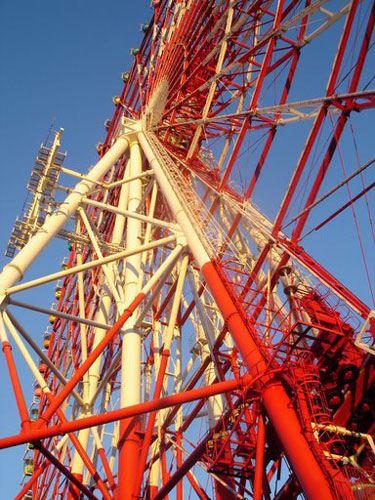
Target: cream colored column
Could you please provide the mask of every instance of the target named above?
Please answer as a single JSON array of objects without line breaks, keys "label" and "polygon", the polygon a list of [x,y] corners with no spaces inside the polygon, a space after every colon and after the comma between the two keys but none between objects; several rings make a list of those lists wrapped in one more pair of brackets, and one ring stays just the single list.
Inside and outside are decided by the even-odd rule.
[{"label": "cream colored column", "polygon": [[[122,354],[121,396],[121,406],[123,407],[132,405],[140,402],[141,376],[141,340],[140,333],[134,329],[134,325],[136,321],[136,315],[133,315],[127,322],[123,337]],[[125,302],[129,303],[135,298],[139,291],[139,277],[141,266],[141,254],[137,254],[126,259],[125,278],[124,286]],[[126,236],[126,248],[130,249],[138,247],[141,243],[141,222],[133,218],[128,218]],[[140,147],[138,141],[133,141],[130,148],[130,169],[129,176],[134,177],[140,174],[142,169],[142,160]],[[137,211],[142,195],[142,185],[140,179],[137,179],[128,184],[129,190],[128,211]]]},{"label": "cream colored column", "polygon": [[[137,315],[133,314],[124,325],[122,349],[122,358],[120,400],[121,407],[127,407],[141,402],[141,334],[135,327]],[[126,421],[120,421],[119,467],[118,497],[124,500],[130,500],[136,477],[136,472],[139,458],[140,440],[138,433],[139,422],[136,418],[132,423],[133,427],[128,431]],[[131,303],[139,291],[139,280],[141,269],[141,254],[127,258],[124,276],[124,294],[126,303]],[[126,238],[126,247],[129,249],[138,247],[141,243],[141,236],[142,222],[132,217],[127,219]],[[131,144],[130,151],[130,178],[138,176],[142,169],[142,161],[141,150],[138,142],[134,140]],[[129,183],[129,190],[128,211],[137,211],[142,197],[142,187],[141,182],[139,178]]]},{"label": "cream colored column", "polygon": [[[106,324],[109,324],[109,315],[112,299],[112,294],[106,282],[104,273],[102,271],[100,289],[102,294],[98,310],[95,316],[95,321]],[[90,368],[88,372],[88,397],[85,403],[91,400],[96,391],[99,380],[102,355],[100,355]],[[125,225],[125,217],[121,215],[117,214],[115,220],[113,231],[111,238],[111,242],[119,245],[122,239]],[[79,454],[75,451],[72,463],[72,472],[78,475],[82,475],[84,471],[84,464]],[[128,204],[129,184],[125,183],[121,188],[118,206],[119,209],[126,209]],[[83,448],[87,451],[90,433],[90,428],[79,431],[78,438]],[[93,349],[99,344],[106,334],[106,330],[99,328],[95,328],[94,334]],[[83,418],[91,415],[91,409],[86,407],[86,411],[81,413],[79,418]],[[124,180],[128,175],[128,169],[130,165],[128,164],[124,176]],[[114,282],[116,276],[114,272],[110,274]],[[108,265],[110,271],[116,263]]]}]

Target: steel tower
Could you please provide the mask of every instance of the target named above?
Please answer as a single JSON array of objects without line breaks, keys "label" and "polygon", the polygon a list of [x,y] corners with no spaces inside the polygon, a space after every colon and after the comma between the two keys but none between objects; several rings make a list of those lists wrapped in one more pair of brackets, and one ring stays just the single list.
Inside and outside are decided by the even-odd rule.
[{"label": "steel tower", "polygon": [[[275,0],[154,0],[151,24],[141,26],[145,35],[140,47],[131,49],[135,64],[122,74],[123,92],[114,98],[115,116],[105,122],[106,137],[98,147],[99,161],[83,174],[64,167],[62,129],[52,134],[39,151],[28,185],[28,205],[15,224],[6,253],[11,259],[0,275],[1,305],[0,334],[4,356],[19,411],[20,433],[0,438],[0,448],[26,444],[23,485],[16,499],[161,499],[165,498],[236,499],[375,499],[374,442],[375,362],[371,252],[375,243],[373,224],[373,162],[370,143],[363,147],[364,126],[373,122],[375,99],[374,29],[375,5],[374,1]],[[56,272],[25,281],[24,273],[55,237],[69,241],[69,254]],[[347,286],[345,249],[353,222],[362,256],[349,264],[352,272],[365,274],[359,290]],[[22,389],[12,351],[18,349],[36,381],[32,400]],[[18,319],[19,308],[44,315],[50,324],[41,338]],[[44,304],[40,290],[52,282],[55,287],[54,305]],[[22,292],[34,290],[34,302],[22,300]],[[67,187],[66,176],[78,178],[76,187]]]}]

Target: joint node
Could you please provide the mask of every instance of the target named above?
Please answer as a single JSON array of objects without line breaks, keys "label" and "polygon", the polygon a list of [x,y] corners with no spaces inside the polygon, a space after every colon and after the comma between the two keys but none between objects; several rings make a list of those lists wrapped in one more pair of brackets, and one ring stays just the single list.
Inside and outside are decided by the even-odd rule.
[{"label": "joint node", "polygon": [[180,235],[178,236],[177,236],[176,240],[176,244],[181,246],[186,247],[187,245],[187,241],[185,237],[186,236]]}]

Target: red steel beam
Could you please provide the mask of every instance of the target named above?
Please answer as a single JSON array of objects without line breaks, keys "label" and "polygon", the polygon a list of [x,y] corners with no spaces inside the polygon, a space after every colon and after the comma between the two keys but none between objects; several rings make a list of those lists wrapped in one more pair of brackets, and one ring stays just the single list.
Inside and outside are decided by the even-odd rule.
[{"label": "red steel beam", "polygon": [[253,496],[253,500],[262,500],[263,483],[264,469],[264,462],[265,440],[265,428],[263,416],[260,413],[258,421],[258,428],[256,448],[255,471],[254,479]]},{"label": "red steel beam", "polygon": [[202,272],[211,290],[225,322],[232,335],[238,349],[250,374],[254,377],[262,376],[262,400],[268,416],[272,423],[279,438],[287,457],[298,477],[304,492],[310,500],[332,499],[336,497],[333,491],[333,478],[335,473],[338,480],[342,478],[342,487],[349,498],[353,498],[349,482],[345,482],[338,472],[333,470],[322,455],[320,462],[311,449],[311,444],[306,438],[293,405],[282,384],[280,379],[268,373],[267,362],[260,350],[259,337],[232,291],[220,267],[215,262],[208,262],[202,266]]},{"label": "red steel beam", "polygon": [[[283,201],[274,224],[273,232],[273,236],[277,236],[281,228],[285,216],[293,197],[309,157],[319,131],[321,127],[327,112],[328,106],[325,102],[322,106],[315,120],[307,141],[302,153]],[[335,60],[327,87],[326,96],[330,97],[334,92],[338,74],[340,70],[344,54],[351,31],[356,11],[358,4],[358,0],[354,0],[351,5],[344,28]]]},{"label": "red steel beam", "polygon": [[25,484],[17,495],[14,499],[15,500],[23,500],[24,496],[28,490],[32,487],[34,483],[38,478],[47,466],[47,462],[45,462],[36,470],[35,470],[31,478]]},{"label": "red steel beam", "polygon": [[[352,100],[348,99],[345,109],[342,113],[339,118],[331,141],[306,202],[304,209],[312,205],[317,195],[323,180],[344,128],[351,109],[350,104]],[[373,3],[366,29],[363,39],[355,68],[354,74],[350,84],[349,93],[356,92],[362,72],[374,27],[375,19],[375,3]],[[296,241],[302,232],[310,212],[309,210],[300,217],[296,227],[292,235],[292,240]],[[330,81],[327,94],[332,94],[336,80],[337,74],[334,74],[335,78]],[[345,48],[340,43],[340,47],[335,63],[338,59],[342,61]],[[349,33],[344,30],[343,38],[349,37]],[[335,68],[338,74],[339,67],[335,64]],[[357,3],[353,2],[352,7]],[[348,16],[350,16],[352,8]]]},{"label": "red steel beam", "polygon": [[188,471],[186,474],[186,476],[190,483],[193,489],[199,498],[201,500],[210,500],[210,499],[204,490],[200,487],[198,483],[192,474]]},{"label": "red steel beam", "polygon": [[[69,433],[69,437],[81,458],[87,469],[96,483],[98,488],[101,492],[105,500],[111,500],[111,496],[106,486],[101,478],[98,473],[94,465],[88,456],[85,450],[79,440],[77,436],[73,433]],[[58,417],[62,424],[64,424],[68,422],[64,414],[61,409],[57,409],[56,413]],[[53,403],[53,398],[48,392],[47,396]],[[75,476],[81,481],[82,477]]]},{"label": "red steel beam", "polygon": [[36,446],[39,451],[59,470],[64,474],[67,479],[72,483],[90,499],[93,500],[98,500],[98,498],[84,485],[72,474],[70,470],[69,470],[53,455],[44,447],[39,443]]},{"label": "red steel beam", "polygon": [[15,397],[17,405],[21,420],[21,429],[25,431],[29,429],[30,425],[30,420],[27,408],[23,394],[17,371],[12,354],[12,350],[11,346],[8,341],[2,341],[2,349],[4,353]]},{"label": "red steel beam", "polygon": [[[274,125],[268,132],[266,141],[259,159],[253,174],[246,192],[244,196],[243,201],[249,200],[252,195],[258,180],[276,134],[277,129]],[[285,104],[287,98],[291,87],[291,81],[293,80],[299,59],[300,54],[300,50],[294,50],[293,57],[286,81],[279,103],[280,105]],[[242,214],[237,214],[234,219],[232,226],[228,232],[227,239],[231,238],[242,217]],[[308,14],[303,19],[298,37],[298,41],[302,40],[306,32],[307,26]],[[275,123],[281,114],[280,110],[275,117]],[[306,5],[310,5],[310,0],[307,0]]]},{"label": "red steel beam", "polygon": [[285,249],[287,253],[293,257],[319,279],[326,284],[335,292],[351,305],[364,319],[367,319],[370,309],[367,305],[362,302],[358,297],[347,288],[336,278],[331,274],[320,264],[312,257],[300,246],[292,242],[285,238],[280,238],[278,241],[279,246]]},{"label": "red steel beam", "polygon": [[153,500],[163,500],[166,496],[171,490],[187,473],[192,467],[202,456],[206,449],[207,442],[211,436],[210,433],[206,438],[202,440],[200,444],[198,445],[181,466],[172,476],[167,483],[163,485],[163,486],[154,497]]},{"label": "red steel beam", "polygon": [[[262,67],[257,79],[257,80],[251,100],[249,110],[253,110],[257,107],[259,95],[270,64],[276,41],[276,37],[272,36],[269,40],[265,55],[262,63]],[[251,116],[247,116],[242,124],[241,129],[236,141],[233,151],[223,175],[220,181],[219,190],[226,186],[230,174],[237,158],[243,140],[250,126],[251,120]],[[278,5],[272,30],[277,30],[280,24],[282,12],[284,4],[284,0],[278,2]],[[213,206],[216,206],[215,201]]]},{"label": "red steel beam", "polygon": [[41,422],[38,423],[37,427],[39,428],[46,424],[55,412],[74,388],[77,384],[103,351],[106,346],[110,343],[127,320],[133,313],[138,306],[143,300],[145,296],[143,293],[140,293],[127,308],[113,326],[108,331],[103,339],[92,352],[56,397],[45,412],[40,418]]},{"label": "red steel beam", "polygon": [[[135,498],[139,498],[145,466],[146,465],[149,448],[152,440],[152,435],[154,430],[154,426],[157,414],[156,411],[150,413],[148,420],[145,434],[143,440],[141,452],[139,460],[138,471],[135,482],[133,496]],[[163,387],[165,375],[170,355],[170,350],[163,347],[161,355],[161,360],[156,382],[153,396],[153,400],[157,400],[160,399],[160,395]]]},{"label": "red steel beam", "polygon": [[16,435],[11,436],[0,440],[0,449],[15,446],[29,442],[54,436],[77,431],[83,429],[137,416],[150,412],[155,411],[188,402],[208,397],[240,388],[248,386],[252,381],[251,375],[245,375],[241,380],[230,380],[213,384],[210,386],[204,387],[165,397],[158,400],[153,400],[123,408],[102,414],[88,417],[39,429],[34,428],[33,430]]}]

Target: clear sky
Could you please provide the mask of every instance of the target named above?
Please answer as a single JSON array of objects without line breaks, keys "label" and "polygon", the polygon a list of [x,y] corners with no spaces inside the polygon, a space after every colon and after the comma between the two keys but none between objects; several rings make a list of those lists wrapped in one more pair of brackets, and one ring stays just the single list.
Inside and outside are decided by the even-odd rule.
[{"label": "clear sky", "polygon": [[[43,0],[22,1],[0,0],[0,142],[2,178],[0,184],[0,252],[4,252],[16,215],[20,214],[26,194],[26,185],[40,144],[44,139],[53,120],[56,128],[63,127],[62,150],[69,152],[65,165],[82,172],[98,158],[95,147],[105,136],[104,121],[113,115],[112,97],[120,92],[122,87],[121,72],[130,69],[133,59],[130,55],[130,47],[137,47],[141,40],[140,24],[148,22],[151,16],[150,0],[107,0],[65,0],[60,2]],[[339,245],[331,228],[341,224],[339,219],[332,224],[322,239],[322,233],[312,238],[317,257],[333,271],[360,291],[363,286],[363,268],[357,268],[358,248],[348,240],[356,238],[351,224],[349,237]],[[23,446],[9,450],[0,451],[0,500],[11,500],[18,491],[22,470]],[[327,67],[333,62],[325,54],[312,52],[307,64],[299,74],[300,81],[293,98],[298,99],[323,96],[326,80],[320,80],[318,65],[324,60]],[[19,428],[17,413],[9,386],[3,357],[0,356],[0,437],[17,432]],[[280,133],[279,148],[271,152],[269,161],[278,163],[282,152],[284,164],[289,155],[291,169],[300,152],[294,146],[296,141],[295,128]],[[375,155],[373,144],[373,110],[356,129],[359,140],[368,145],[362,151],[361,163],[365,162]],[[67,251],[61,246],[49,248],[28,274],[28,278],[39,275],[44,271],[55,269],[56,252],[62,256]],[[44,331],[46,320],[35,315],[28,327],[35,338]],[[32,379],[25,368],[20,373],[25,390],[32,394]],[[342,26],[340,22],[337,27],[325,35],[328,43],[336,43]],[[283,195],[278,181],[270,184],[269,207],[273,193]],[[279,168],[280,183],[290,181]],[[306,136],[311,122],[298,129]],[[0,257],[0,268],[9,261],[4,257]],[[262,189],[259,193],[259,205],[263,208]],[[16,360],[22,363],[16,353]],[[353,163],[352,170],[358,166]]]},{"label": "clear sky", "polygon": [[[130,1],[66,0],[59,2],[44,0],[21,1],[0,0],[0,142],[1,158],[0,207],[1,213],[0,250],[3,255],[16,215],[20,214],[26,192],[26,185],[40,144],[44,139],[53,119],[57,127],[65,127],[62,149],[68,152],[66,166],[83,171],[98,158],[94,145],[104,139],[105,132],[103,121],[113,115],[112,97],[122,90],[121,72],[130,69],[133,59],[130,55],[130,48],[139,44],[142,39],[140,24],[148,22],[152,13],[149,0]],[[23,446],[0,452],[0,500],[11,500],[18,491],[22,473],[22,462]],[[3,356],[0,360],[0,436],[18,431],[17,413],[9,387]],[[36,337],[43,333],[46,322],[45,318],[41,318],[41,323],[36,323],[38,315],[34,314],[30,332]],[[22,381],[29,398],[32,393],[32,379],[26,370],[21,370]],[[47,253],[28,276],[37,275],[47,264],[51,253]],[[9,259],[0,257],[1,268]]]}]

